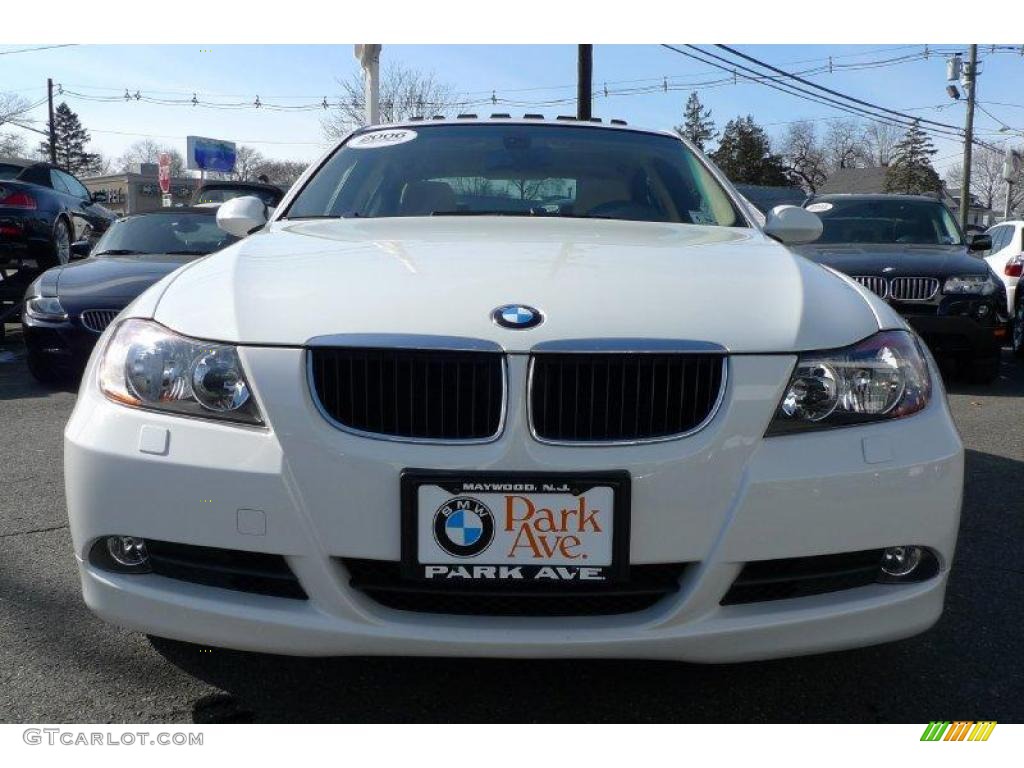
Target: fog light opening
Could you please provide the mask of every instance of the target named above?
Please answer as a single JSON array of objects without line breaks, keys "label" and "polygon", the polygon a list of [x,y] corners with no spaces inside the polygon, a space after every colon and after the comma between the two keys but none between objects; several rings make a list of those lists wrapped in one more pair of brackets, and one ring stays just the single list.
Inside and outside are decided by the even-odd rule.
[{"label": "fog light opening", "polygon": [[920,546],[902,545],[885,549],[882,556],[880,566],[883,575],[891,579],[911,579],[922,562],[924,551]]},{"label": "fog light opening", "polygon": [[106,540],[106,546],[111,559],[119,566],[129,569],[140,569],[148,566],[149,558],[144,539],[131,536],[109,536]]}]

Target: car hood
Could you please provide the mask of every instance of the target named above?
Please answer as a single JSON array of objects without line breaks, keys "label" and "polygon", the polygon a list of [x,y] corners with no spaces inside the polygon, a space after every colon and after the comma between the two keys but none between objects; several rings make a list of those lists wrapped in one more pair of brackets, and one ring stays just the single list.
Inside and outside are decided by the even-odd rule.
[{"label": "car hood", "polygon": [[[654,338],[714,342],[734,351],[786,351],[834,347],[860,340],[879,329],[877,317],[858,290],[826,270],[796,256],[753,229],[601,220],[431,217],[411,218],[280,221],[232,246],[179,272],[158,300],[154,319],[186,335],[235,343],[301,345],[320,335],[372,333],[441,335],[493,340],[509,351],[525,351],[543,340],[592,338]],[[531,330],[508,330],[491,322],[492,310],[508,303],[521,303],[540,309],[546,321]]]},{"label": "car hood", "polygon": [[125,305],[161,278],[184,264],[197,258],[193,256],[148,254],[143,256],[107,256],[91,258],[72,263],[60,269],[56,276],[56,291],[62,303],[67,307],[87,304],[99,308],[111,303]]},{"label": "car hood", "polygon": [[897,244],[812,244],[794,248],[796,252],[819,263],[825,264],[850,275],[884,275],[888,277],[911,276],[944,277],[956,274],[983,274],[987,272],[987,264],[981,259],[970,255],[963,246],[940,246]]}]

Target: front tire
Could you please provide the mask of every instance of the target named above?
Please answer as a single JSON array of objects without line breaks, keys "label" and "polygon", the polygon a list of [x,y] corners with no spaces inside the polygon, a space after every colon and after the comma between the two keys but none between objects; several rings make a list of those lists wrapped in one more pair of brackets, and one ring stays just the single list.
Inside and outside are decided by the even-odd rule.
[{"label": "front tire", "polygon": [[969,361],[969,367],[967,371],[967,376],[969,381],[974,384],[990,385],[998,378],[1000,363],[1000,359],[997,357],[993,358],[977,359]]},{"label": "front tire", "polygon": [[1011,343],[1013,354],[1019,358],[1024,358],[1024,298],[1018,298],[1015,311],[1014,316],[1011,322]]},{"label": "front tire", "polygon": [[37,353],[29,351],[26,358],[28,369],[32,377],[41,384],[48,387],[59,387],[68,383],[69,377],[65,374],[55,369],[51,363]]},{"label": "front tire", "polygon": [[66,265],[70,262],[71,254],[71,229],[65,217],[61,216],[55,222],[52,235],[49,255],[41,260],[38,266],[42,269],[47,269],[54,266]]}]

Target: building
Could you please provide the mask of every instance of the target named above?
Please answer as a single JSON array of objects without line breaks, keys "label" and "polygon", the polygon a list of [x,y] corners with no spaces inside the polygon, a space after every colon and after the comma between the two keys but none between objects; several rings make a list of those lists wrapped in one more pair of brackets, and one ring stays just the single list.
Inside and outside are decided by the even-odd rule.
[{"label": "building", "polygon": [[[149,211],[163,207],[162,194],[158,179],[158,165],[150,163],[144,163],[135,165],[132,172],[121,173],[81,179],[82,183],[96,196],[96,200],[105,207],[121,215]],[[188,205],[200,179],[188,177],[171,177],[171,196],[174,205]]]},{"label": "building", "polygon": [[[868,168],[845,168],[836,170],[820,188],[817,194],[886,194],[885,181],[887,169],[883,167],[870,167]],[[991,209],[983,205],[975,195],[971,195],[967,223],[976,227],[986,228],[995,223],[995,214]],[[938,197],[950,210],[959,222],[959,192],[953,193],[944,185]]]}]

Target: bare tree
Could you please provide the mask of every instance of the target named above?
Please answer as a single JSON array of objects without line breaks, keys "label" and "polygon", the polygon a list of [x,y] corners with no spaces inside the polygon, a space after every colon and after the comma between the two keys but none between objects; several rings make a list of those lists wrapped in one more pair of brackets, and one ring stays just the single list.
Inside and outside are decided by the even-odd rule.
[{"label": "bare tree", "polygon": [[[1005,156],[1005,149],[995,149],[978,145],[972,153],[971,192],[982,205],[995,211],[1001,213],[1005,205],[1007,183],[1003,176],[1003,164]],[[1011,190],[1011,210],[1018,210],[1024,203],[1024,167],[1015,172]],[[951,166],[946,172],[945,179],[947,187],[959,192],[962,176],[962,165],[958,163]]]},{"label": "bare tree", "polygon": [[872,166],[886,167],[892,162],[894,155],[894,148],[902,136],[900,129],[895,124],[870,121],[864,127],[862,141],[867,152],[867,156]]},{"label": "bare tree", "polygon": [[[29,102],[23,97],[14,93],[4,92],[0,94],[0,125],[11,124],[16,118],[18,123],[31,123],[35,121],[25,115],[30,106]],[[11,132],[0,133],[0,157],[15,157],[24,156],[28,150],[26,142],[21,135]]]},{"label": "bare tree", "polygon": [[257,169],[257,178],[262,175],[266,177],[269,182],[287,188],[293,184],[307,167],[308,163],[296,161],[267,159],[262,162]]},{"label": "bare tree", "polygon": [[0,157],[23,157],[27,151],[27,145],[23,137],[14,133],[0,133]]},{"label": "bare tree", "polygon": [[[382,123],[398,122],[414,116],[429,116],[458,110],[462,102],[449,85],[438,80],[433,73],[424,72],[407,67],[399,63],[389,63],[383,67],[380,84],[380,119]],[[326,136],[333,139],[340,138],[355,128],[366,124],[363,76],[361,70],[356,70],[348,78],[338,81],[342,91],[340,104],[322,121],[322,128]]]},{"label": "bare tree", "polygon": [[813,194],[828,178],[828,169],[824,149],[819,139],[815,125],[810,121],[799,121],[789,125],[779,144],[779,149],[791,173],[797,177],[805,191]]},{"label": "bare tree", "polygon": [[17,94],[8,92],[0,92],[0,125],[7,123],[20,117],[19,122],[34,122],[24,115],[30,107],[29,102],[23,97]]},{"label": "bare tree", "polygon": [[862,166],[867,153],[863,138],[863,131],[861,125],[858,121],[850,119],[843,119],[830,122],[823,141],[826,160],[830,171],[846,168],[853,168]]},{"label": "bare tree", "polygon": [[169,153],[171,162],[170,167],[172,176],[182,176],[185,171],[185,163],[182,155],[178,150],[168,146],[160,144],[151,139],[147,138],[138,141],[129,146],[122,155],[111,165],[121,172],[128,172],[134,164],[147,163],[157,164],[161,153]]}]

